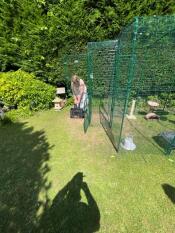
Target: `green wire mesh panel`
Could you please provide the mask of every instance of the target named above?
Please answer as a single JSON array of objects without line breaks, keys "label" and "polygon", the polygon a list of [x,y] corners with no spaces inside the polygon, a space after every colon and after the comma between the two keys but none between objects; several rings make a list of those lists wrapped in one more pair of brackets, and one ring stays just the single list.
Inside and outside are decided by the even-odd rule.
[{"label": "green wire mesh panel", "polygon": [[81,77],[86,81],[88,88],[88,92],[89,98],[87,102],[86,115],[84,125],[85,132],[91,122],[92,106],[92,97],[95,99],[100,99],[100,119],[103,126],[116,150],[120,150],[121,139],[131,132],[130,128],[125,117],[132,100],[143,98],[147,99],[151,96],[165,100],[165,104],[170,103],[170,100],[175,102],[175,16],[153,16],[151,17],[138,17],[134,18],[133,22],[123,29],[115,41],[93,42],[88,43],[87,52],[83,54],[75,55],[71,56],[67,59],[65,72],[70,80],[71,75],[75,73]]},{"label": "green wire mesh panel", "polygon": [[115,58],[116,50],[118,43],[119,42],[117,40],[113,41],[93,42],[88,43],[88,52],[90,57],[90,61],[91,63],[89,67],[91,75],[88,77],[92,77],[93,97],[97,102],[98,99],[98,103],[100,102],[99,111],[100,109],[100,119],[101,123],[108,135],[113,144],[114,143],[113,136],[111,131],[110,122],[112,103],[112,89],[114,80],[115,72]]},{"label": "green wire mesh panel", "polygon": [[[92,45],[93,49],[93,56],[94,61],[93,66],[93,72],[94,78],[93,83],[95,95],[99,95],[102,100],[100,106],[100,114],[101,122],[105,129],[115,148],[119,150],[122,137],[126,137],[128,134],[132,133],[125,119],[126,114],[131,102],[131,100],[140,97],[159,96],[169,95],[175,93],[175,32],[175,16],[164,16],[154,17],[136,17],[133,22],[122,30],[119,36],[117,45],[113,47],[112,52],[110,46],[104,45],[103,42]],[[92,50],[89,46],[88,49]]]},{"label": "green wire mesh panel", "polygon": [[69,87],[70,85],[72,75],[76,74],[77,75],[84,80],[87,86],[88,97],[87,98],[85,101],[85,105],[84,110],[85,110],[84,127],[84,132],[86,132],[91,121],[92,109],[92,85],[91,78],[89,78],[90,73],[88,68],[90,64],[90,57],[87,52],[83,52],[85,53],[77,53],[68,55],[65,57],[64,66],[64,74],[67,80]]},{"label": "green wire mesh panel", "polygon": [[155,16],[153,17],[140,17],[138,22],[137,39],[136,51],[135,52],[137,59],[137,64],[135,68],[136,70],[133,84],[132,89],[136,91],[137,96],[159,95],[164,93],[175,92],[175,29],[175,16]]},{"label": "green wire mesh panel", "polygon": [[130,25],[121,32],[118,38],[118,47],[116,51],[115,60],[115,73],[113,83],[111,88],[112,92],[112,105],[111,112],[110,125],[112,133],[114,140],[114,145],[118,152],[119,151],[124,121],[124,117],[127,109],[127,105],[130,91],[133,77],[134,76],[135,58],[134,52],[136,44],[137,20],[136,23]]},{"label": "green wire mesh panel", "polygon": [[[118,67],[120,73],[121,81],[120,86],[127,76],[128,81],[127,90],[121,135],[121,137],[126,137],[130,133],[134,132],[133,128],[140,127],[140,139],[138,139],[138,145],[141,140],[147,137],[145,132],[148,132],[150,139],[148,140],[154,144],[152,138],[157,134],[166,129],[166,128],[160,127],[163,123],[153,130],[149,129],[145,129],[148,125],[141,120],[139,124],[139,115],[137,121],[131,124],[135,126],[131,128],[126,118],[124,118],[128,108],[131,104],[131,99],[136,99],[137,106],[137,110],[143,110],[142,108],[150,98],[159,102],[161,108],[163,108],[175,99],[175,27],[175,16],[154,16],[150,17],[141,17],[135,18],[132,24],[127,26],[122,32],[119,40],[121,44],[119,55],[119,63],[122,59],[121,56],[126,57],[128,55],[129,59],[124,69],[128,70],[128,76],[122,75],[125,73],[121,66]],[[137,136],[136,134],[136,145],[137,143]],[[145,109],[148,107],[147,104]]]}]

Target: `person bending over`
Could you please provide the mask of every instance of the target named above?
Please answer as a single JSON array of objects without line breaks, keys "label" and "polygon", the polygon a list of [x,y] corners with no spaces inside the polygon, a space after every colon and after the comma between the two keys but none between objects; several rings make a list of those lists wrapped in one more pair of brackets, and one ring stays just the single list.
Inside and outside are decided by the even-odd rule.
[{"label": "person bending over", "polygon": [[77,75],[73,75],[71,81],[71,87],[73,95],[74,100],[74,104],[78,106],[80,106],[80,108],[84,109],[85,105],[85,103],[87,96],[87,88],[83,80],[78,77]]}]

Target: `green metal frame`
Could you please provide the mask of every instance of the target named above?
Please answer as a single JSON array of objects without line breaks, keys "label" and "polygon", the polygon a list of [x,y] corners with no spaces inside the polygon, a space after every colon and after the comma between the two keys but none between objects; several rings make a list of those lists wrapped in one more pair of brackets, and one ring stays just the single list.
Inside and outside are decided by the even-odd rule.
[{"label": "green metal frame", "polygon": [[119,150],[120,146],[122,136],[122,132],[124,121],[125,116],[127,112],[129,98],[131,90],[133,78],[134,78],[135,67],[136,59],[136,51],[135,53],[136,48],[136,44],[138,29],[138,21],[139,23],[138,17],[135,17],[134,23],[134,29],[132,41],[131,40],[132,46],[131,44],[132,49],[130,62],[128,72],[128,79],[127,77],[128,82],[127,86],[126,97],[125,101],[123,114],[122,118],[122,122],[121,124],[119,140],[118,144],[118,148]]},{"label": "green metal frame", "polygon": [[174,147],[175,143],[175,137],[174,137],[171,143],[167,143],[167,147],[165,149],[165,153],[166,155],[170,155],[172,150],[175,149],[175,145]]},{"label": "green metal frame", "polygon": [[[174,61],[175,53],[174,49],[175,45],[175,41],[174,37],[175,33],[175,15],[170,16],[161,16],[139,17],[135,17],[132,23],[125,27],[118,36],[117,40],[113,41],[92,42],[88,43],[87,50],[83,55],[77,54],[66,58],[68,62],[64,72],[70,75],[75,69],[70,70],[68,66],[69,61],[76,58],[74,57],[81,57],[81,60],[86,61],[82,67],[77,67],[77,75],[83,76],[79,73],[86,73],[83,78],[84,78],[87,84],[89,97],[87,103],[86,114],[84,124],[84,131],[86,132],[91,122],[92,114],[92,98],[100,98],[100,104],[99,108],[100,116],[100,120],[104,128],[117,151],[119,152],[121,140],[123,136],[123,130],[125,118],[130,103],[133,98],[146,98],[151,95],[170,94],[175,93],[175,70]],[[171,147],[167,147],[165,151],[170,151]]]},{"label": "green metal frame", "polygon": [[88,71],[87,87],[88,97],[86,101],[85,114],[84,125],[83,123],[84,127],[84,132],[86,133],[89,126],[91,122],[92,114],[92,103],[93,87],[93,64],[91,50],[90,52],[88,48],[87,57],[87,65],[88,69],[87,73]]}]

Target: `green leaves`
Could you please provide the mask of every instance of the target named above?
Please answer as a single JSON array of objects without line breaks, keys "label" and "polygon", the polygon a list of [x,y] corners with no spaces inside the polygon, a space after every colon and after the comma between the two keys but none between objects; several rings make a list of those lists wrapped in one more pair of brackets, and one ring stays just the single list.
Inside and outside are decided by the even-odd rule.
[{"label": "green leaves", "polygon": [[48,80],[52,83],[63,80],[64,76],[62,72],[62,65],[61,61],[64,55],[73,51],[83,51],[89,41],[100,41],[104,40],[115,39],[122,28],[133,20],[133,16],[172,14],[175,10],[174,0],[140,0],[136,1],[120,0],[112,0],[108,1],[102,0],[98,1],[92,0],[71,0],[67,1],[45,0],[12,0],[5,0],[0,3],[0,64],[0,71],[16,70],[20,68],[28,72],[33,72],[41,80]]},{"label": "green leaves", "polygon": [[35,110],[43,109],[47,108],[52,105],[52,101],[54,97],[55,92],[55,88],[38,80],[36,80],[35,76],[31,74],[29,74],[21,70],[14,72],[0,73],[0,99],[8,105],[9,104],[10,105],[17,104],[19,108],[23,108]]}]

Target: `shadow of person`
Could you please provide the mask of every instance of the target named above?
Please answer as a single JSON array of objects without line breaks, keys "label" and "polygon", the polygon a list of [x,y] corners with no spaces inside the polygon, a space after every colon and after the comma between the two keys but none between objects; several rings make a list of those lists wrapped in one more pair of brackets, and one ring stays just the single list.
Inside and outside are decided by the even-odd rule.
[{"label": "shadow of person", "polygon": [[175,187],[172,186],[168,184],[162,184],[162,187],[165,193],[172,202],[174,205],[175,203]]},{"label": "shadow of person", "polygon": [[[37,232],[50,233],[92,233],[97,231],[100,227],[100,214],[98,206],[91,193],[87,184],[87,183],[83,182],[83,173],[78,172],[72,179],[56,196],[53,201],[51,206],[43,215],[41,219],[39,227]],[[82,190],[87,200],[87,203],[81,201],[81,190]]]},{"label": "shadow of person", "polygon": [[1,173],[0,178],[0,233],[12,233],[17,232],[24,233],[31,232],[31,230],[35,228],[35,224],[38,220],[37,213],[40,208],[46,208],[47,202],[39,200],[39,195],[42,190],[45,197],[49,201],[47,193],[51,185],[47,178],[47,174],[50,170],[49,163],[50,155],[50,151],[53,146],[48,143],[47,136],[43,130],[36,130],[27,123],[22,122],[10,123],[5,122],[0,127],[0,169]]}]

